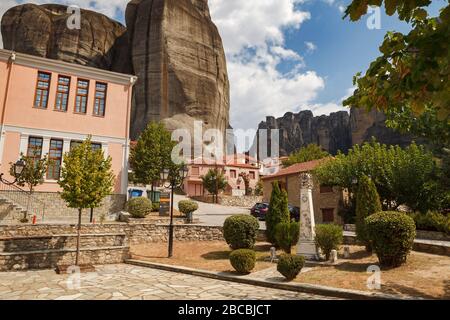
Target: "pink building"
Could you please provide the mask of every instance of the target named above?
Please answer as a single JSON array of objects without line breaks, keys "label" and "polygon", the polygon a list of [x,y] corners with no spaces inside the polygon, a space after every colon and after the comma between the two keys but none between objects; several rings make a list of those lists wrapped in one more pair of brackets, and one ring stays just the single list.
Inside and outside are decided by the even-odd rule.
[{"label": "pink building", "polygon": [[261,166],[260,175],[263,176],[267,176],[272,175],[278,173],[282,168],[283,170],[283,161],[287,160],[289,158],[287,157],[275,157],[273,158],[268,158],[261,161]]},{"label": "pink building", "polygon": [[48,192],[55,192],[59,190],[58,182],[63,156],[73,146],[91,135],[94,146],[102,149],[106,156],[112,156],[112,164],[116,180],[114,192],[118,194],[126,194],[128,180],[129,130],[132,89],[136,77],[49,59],[4,50],[0,50],[0,123],[1,127],[0,146],[0,172],[5,173],[8,180],[13,178],[8,176],[10,163],[17,161],[21,154],[38,157],[42,157],[47,154],[54,164],[47,172],[45,183],[37,188],[37,191]]},{"label": "pink building", "polygon": [[206,195],[209,193],[204,189],[201,177],[207,174],[210,169],[217,169],[224,173],[224,175],[228,183],[225,193],[226,195],[239,196],[245,196],[245,184],[240,174],[248,174],[250,181],[250,188],[254,190],[260,178],[260,167],[255,161],[249,161],[248,157],[244,156],[238,156],[236,157],[228,157],[224,162],[216,164],[211,164],[201,161],[194,161],[188,165],[189,169],[189,173],[184,183],[183,189],[189,197],[196,197]]}]

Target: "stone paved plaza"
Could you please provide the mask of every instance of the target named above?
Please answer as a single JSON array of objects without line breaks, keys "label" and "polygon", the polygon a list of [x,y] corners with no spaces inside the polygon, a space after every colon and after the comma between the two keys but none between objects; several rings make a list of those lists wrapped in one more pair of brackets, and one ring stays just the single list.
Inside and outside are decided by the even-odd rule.
[{"label": "stone paved plaza", "polygon": [[95,273],[86,273],[79,276],[58,275],[52,270],[0,273],[0,299],[16,300],[23,299],[30,300],[34,299],[43,300],[49,299],[62,300],[90,300],[94,299],[103,300],[172,300],[257,300],[261,299],[276,300],[294,300],[327,299],[327,297],[266,288],[193,276],[122,264],[116,265],[98,266]]}]

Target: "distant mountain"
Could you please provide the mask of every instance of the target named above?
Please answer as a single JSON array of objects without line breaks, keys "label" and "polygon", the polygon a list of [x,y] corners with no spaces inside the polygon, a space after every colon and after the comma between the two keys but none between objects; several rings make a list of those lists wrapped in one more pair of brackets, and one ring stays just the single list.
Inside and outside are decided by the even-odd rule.
[{"label": "distant mountain", "polygon": [[[297,113],[287,113],[279,119],[268,115],[267,119],[259,124],[258,129],[280,129],[280,156],[285,156],[290,154],[309,144],[316,144],[321,146],[325,150],[334,155],[339,151],[346,152],[355,144],[360,144],[374,137],[380,142],[385,144],[406,146],[412,142],[413,138],[408,135],[402,135],[389,128],[385,125],[386,116],[382,112],[376,111],[367,112],[363,109],[356,108],[352,108],[350,113],[343,111],[315,117],[312,112],[308,110]],[[254,154],[257,149],[258,136],[254,142],[251,152]],[[270,132],[268,135],[270,140]]]}]

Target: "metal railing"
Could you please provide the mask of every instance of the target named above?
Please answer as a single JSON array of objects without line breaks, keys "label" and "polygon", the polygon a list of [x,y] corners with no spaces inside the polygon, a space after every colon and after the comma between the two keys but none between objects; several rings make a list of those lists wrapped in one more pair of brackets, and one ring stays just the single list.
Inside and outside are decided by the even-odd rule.
[{"label": "metal railing", "polygon": [[22,210],[26,211],[26,215],[24,212],[24,217],[31,219],[36,215],[37,220],[41,222],[45,220],[45,203],[34,196],[25,190],[13,184],[9,184],[4,182],[0,180],[0,199],[2,199],[11,202],[11,204],[21,208]]}]

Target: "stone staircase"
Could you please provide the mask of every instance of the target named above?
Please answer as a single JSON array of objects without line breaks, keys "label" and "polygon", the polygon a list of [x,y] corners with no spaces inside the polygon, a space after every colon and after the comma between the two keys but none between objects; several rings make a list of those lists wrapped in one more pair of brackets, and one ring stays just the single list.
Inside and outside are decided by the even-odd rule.
[{"label": "stone staircase", "polygon": [[11,182],[9,182],[2,177],[0,180],[0,224],[4,224],[19,223],[22,218],[26,216],[29,220],[33,216],[43,219],[45,212],[45,203],[35,197]]},{"label": "stone staircase", "polygon": [[0,193],[0,224],[10,224],[19,223],[20,221],[24,216],[27,212],[27,210],[21,206],[8,199],[5,197]]}]

